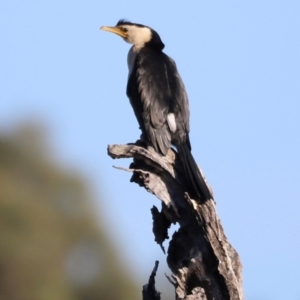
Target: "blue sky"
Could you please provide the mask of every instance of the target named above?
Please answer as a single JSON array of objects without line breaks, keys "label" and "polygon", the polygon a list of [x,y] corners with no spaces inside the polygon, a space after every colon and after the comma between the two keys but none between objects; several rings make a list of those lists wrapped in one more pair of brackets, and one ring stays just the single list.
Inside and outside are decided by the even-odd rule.
[{"label": "blue sky", "polygon": [[[227,236],[240,255],[244,268],[244,283],[246,299],[299,299],[300,207],[300,37],[300,1],[149,1],[63,1],[11,1],[0,2],[0,127],[4,130],[26,119],[39,120],[48,126],[58,159],[67,166],[78,166],[90,181],[95,198],[102,197],[98,215],[114,224],[111,232],[116,242],[122,249],[124,260],[141,283],[146,281],[155,259],[166,260],[152,239],[150,210],[153,204],[160,206],[159,201],[139,187],[129,183],[130,174],[113,169],[111,165],[128,166],[130,161],[112,161],[105,152],[108,144],[133,142],[141,135],[125,92],[127,77],[127,53],[130,46],[117,36],[99,30],[100,25],[113,25],[121,18],[151,26],[159,33],[166,46],[165,52],[175,60],[188,91],[191,111],[191,139],[194,157],[201,166],[214,190],[218,211]],[[169,270],[161,265],[160,272],[164,284],[163,273]]]}]

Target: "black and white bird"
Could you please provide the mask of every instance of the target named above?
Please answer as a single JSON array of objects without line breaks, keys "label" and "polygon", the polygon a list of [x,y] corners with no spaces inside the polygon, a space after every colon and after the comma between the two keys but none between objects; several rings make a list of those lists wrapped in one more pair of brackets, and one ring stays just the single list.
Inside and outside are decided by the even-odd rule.
[{"label": "black and white bird", "polygon": [[183,165],[187,181],[189,182],[192,196],[205,200],[213,198],[211,193],[191,153],[191,146],[189,138],[189,106],[188,99],[184,85],[173,60],[163,52],[164,45],[158,33],[149,27],[139,24],[132,23],[124,20],[120,20],[115,27],[101,26],[102,30],[111,32],[120,36],[127,42],[134,45],[129,50],[127,62],[129,70],[127,89],[127,93],[137,119],[144,138],[159,154],[166,155],[168,150],[172,145],[176,147],[178,154]]}]

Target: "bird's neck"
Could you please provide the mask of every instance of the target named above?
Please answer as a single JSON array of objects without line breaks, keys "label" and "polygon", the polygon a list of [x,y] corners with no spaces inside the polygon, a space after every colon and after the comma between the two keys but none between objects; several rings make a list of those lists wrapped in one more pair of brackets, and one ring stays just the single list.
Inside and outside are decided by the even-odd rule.
[{"label": "bird's neck", "polygon": [[137,47],[137,45],[133,45],[130,49],[128,53],[127,60],[128,67],[129,73],[129,77],[134,67],[135,62],[136,58],[142,49],[149,50],[147,51],[152,51],[156,53],[162,53],[162,49],[157,47],[151,47],[151,45],[144,45],[141,47]]},{"label": "bird's neck", "polygon": [[143,41],[139,41],[141,42],[137,42],[130,48],[136,53],[137,53],[145,46],[145,42]]},{"label": "bird's neck", "polygon": [[129,73],[129,77],[133,69],[136,57],[140,50],[141,49],[137,50],[135,47],[135,45],[133,45],[130,49],[128,53],[127,60],[128,67]]}]

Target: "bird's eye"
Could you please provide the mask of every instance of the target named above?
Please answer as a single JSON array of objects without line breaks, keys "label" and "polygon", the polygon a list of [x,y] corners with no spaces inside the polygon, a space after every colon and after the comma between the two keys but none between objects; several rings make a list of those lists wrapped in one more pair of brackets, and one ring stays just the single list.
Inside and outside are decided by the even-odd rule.
[{"label": "bird's eye", "polygon": [[127,28],[123,27],[121,27],[121,29],[123,32],[127,32],[129,30]]}]

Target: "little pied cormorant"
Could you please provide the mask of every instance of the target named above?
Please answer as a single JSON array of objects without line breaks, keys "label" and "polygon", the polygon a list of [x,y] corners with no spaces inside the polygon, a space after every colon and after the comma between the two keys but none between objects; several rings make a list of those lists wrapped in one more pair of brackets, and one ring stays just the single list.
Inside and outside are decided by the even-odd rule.
[{"label": "little pied cormorant", "polygon": [[128,56],[128,65],[129,71],[127,89],[127,95],[129,98],[143,135],[149,144],[154,147],[157,152],[166,155],[168,150],[172,145],[176,147],[179,156],[184,168],[187,179],[190,185],[192,196],[205,200],[213,198],[211,193],[191,153],[191,146],[189,138],[189,106],[188,99],[183,82],[177,70],[175,62],[163,52],[164,45],[157,32],[149,27],[139,24],[132,23],[124,20],[120,20],[115,27],[101,26],[102,30],[111,32],[120,36],[127,42],[133,45],[129,51]]}]

